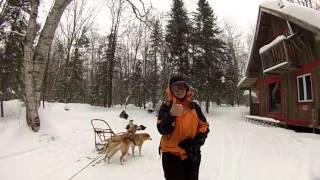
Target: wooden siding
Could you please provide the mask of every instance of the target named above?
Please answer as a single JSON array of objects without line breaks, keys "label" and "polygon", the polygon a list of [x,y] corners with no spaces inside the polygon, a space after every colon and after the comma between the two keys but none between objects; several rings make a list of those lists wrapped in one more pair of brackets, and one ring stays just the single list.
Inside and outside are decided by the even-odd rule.
[{"label": "wooden siding", "polygon": [[[267,117],[273,117],[283,122],[284,123],[298,125],[309,126],[312,124],[312,120],[316,118],[319,120],[320,106],[320,59],[319,61],[315,61],[305,65],[299,69],[295,71],[290,72],[280,75],[281,89],[281,95],[282,107],[280,113],[281,116],[275,117],[274,113],[269,112],[268,96],[269,92],[268,85],[270,82],[274,82],[274,75],[271,76],[269,75],[264,76],[258,84],[257,82],[257,87],[261,94],[260,101],[260,111],[259,115]],[[312,81],[312,90],[313,102],[298,102],[297,85],[297,76],[307,73],[311,73]]]},{"label": "wooden siding", "polygon": [[319,66],[315,68],[314,77],[314,82],[316,82],[314,87],[315,87],[315,101],[316,113],[315,111],[316,115],[316,118],[319,122],[320,120],[320,66]]},{"label": "wooden siding", "polygon": [[[309,126],[320,123],[314,123],[315,117],[320,122],[320,37],[316,37],[314,33],[292,22],[290,24],[295,35],[293,36],[288,27],[286,20],[267,12],[263,12],[260,17],[260,22],[255,40],[247,71],[248,77],[254,77],[259,78],[254,88],[259,89],[259,115],[266,117],[274,117],[275,114],[269,112],[268,96],[270,91],[268,85],[272,76],[277,75],[281,78],[281,111],[280,116],[276,117],[280,121],[285,124],[299,125],[304,126]],[[312,92],[313,102],[298,102],[297,76],[311,72],[312,84]],[[259,58],[259,49],[263,46],[269,44],[280,35],[284,35],[287,37],[292,37],[284,40],[274,47],[265,51],[267,57],[263,57],[264,52]],[[277,64],[284,62],[283,60],[294,66],[278,68]],[[257,104],[252,105],[251,114],[257,114]],[[269,68],[264,74],[263,71],[269,67]],[[273,70],[274,65],[278,70]],[[273,72],[266,73],[270,70]]]},{"label": "wooden siding", "polygon": [[[284,89],[283,93],[284,99],[284,104],[283,119],[286,123],[291,124],[295,124],[299,123],[300,125],[309,126],[312,124],[312,120],[319,119],[320,108],[319,104],[320,100],[320,61],[316,61],[309,64],[294,72],[286,73],[288,74],[283,75]],[[312,90],[313,102],[298,102],[297,85],[297,76],[307,73],[311,73],[312,81]]]}]

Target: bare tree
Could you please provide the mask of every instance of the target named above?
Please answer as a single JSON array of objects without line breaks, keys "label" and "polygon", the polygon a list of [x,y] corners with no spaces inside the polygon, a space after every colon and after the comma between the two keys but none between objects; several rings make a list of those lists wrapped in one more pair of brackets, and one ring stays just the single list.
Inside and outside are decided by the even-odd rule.
[{"label": "bare tree", "polygon": [[229,98],[229,103],[233,106],[235,102],[239,105],[239,93],[240,93],[237,87],[237,86],[241,73],[243,67],[247,58],[247,53],[245,50],[245,42],[242,41],[242,34],[238,29],[236,24],[230,20],[225,20],[224,25],[224,29],[223,33],[224,39],[226,46],[226,50],[228,54],[227,56],[228,62],[226,62],[227,65],[224,76],[225,80],[225,84],[224,82],[226,88],[225,92],[226,94],[226,98]]},{"label": "bare tree", "polygon": [[123,0],[113,0],[108,2],[108,6],[110,10],[111,14],[111,23],[112,21],[108,42],[108,46],[106,54],[107,59],[108,63],[108,73],[107,71],[108,76],[106,80],[107,80],[107,85],[105,91],[105,98],[106,98],[104,102],[106,102],[108,107],[110,108],[112,104],[113,84],[114,67],[115,61],[115,57],[117,42],[119,28],[121,16],[122,13],[125,8],[125,1]]},{"label": "bare tree", "polygon": [[4,21],[3,20],[3,15],[7,6],[7,0],[0,0],[0,27]]},{"label": "bare tree", "polygon": [[[24,52],[24,68],[25,90],[27,114],[26,117],[28,125],[36,132],[40,129],[40,119],[38,113],[38,107],[40,100],[41,92],[44,82],[44,75],[47,70],[48,59],[53,38],[58,24],[65,9],[72,0],[55,0],[47,16],[43,27],[41,31],[37,33],[38,28],[37,19],[40,2],[39,0],[31,0],[31,13],[29,19],[29,23],[25,37]],[[110,60],[108,72],[112,72],[112,68],[116,49],[117,35],[119,26],[121,11],[114,11],[114,15],[110,36],[112,46],[108,47],[108,54]],[[120,3],[127,2],[138,19],[144,20],[147,13],[143,2],[140,0],[134,4],[129,0],[120,0]],[[110,87],[111,91],[109,95],[111,101],[112,94],[112,85],[113,73],[109,77],[108,86]],[[1,8],[6,1],[1,0]],[[142,7],[142,12],[139,7]],[[118,3],[119,1],[114,1]]]},{"label": "bare tree", "polygon": [[74,67],[74,63],[71,58],[72,54],[73,54],[76,47],[75,46],[83,34],[84,30],[92,25],[94,19],[97,11],[97,7],[89,6],[89,3],[85,0],[72,0],[72,1],[69,7],[67,7],[63,17],[61,18],[63,19],[59,25],[59,35],[55,37],[59,40],[63,42],[59,43],[65,45],[65,51],[64,74],[64,100],[66,103],[71,102],[73,96],[72,86],[72,82],[71,84],[73,74],[71,73],[75,72]]}]

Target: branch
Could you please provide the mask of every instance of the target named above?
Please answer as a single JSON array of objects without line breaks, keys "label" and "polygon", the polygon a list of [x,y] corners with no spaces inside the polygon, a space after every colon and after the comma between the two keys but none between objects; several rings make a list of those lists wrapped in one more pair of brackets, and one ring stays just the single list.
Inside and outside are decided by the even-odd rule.
[{"label": "branch", "polygon": [[5,33],[11,33],[16,34],[20,36],[25,37],[26,36],[26,32],[23,32],[21,33],[17,31],[11,31],[5,32],[4,30],[0,30],[0,32]]},{"label": "branch", "polygon": [[145,6],[142,0],[140,0],[138,1],[142,4],[143,10],[143,14],[141,14],[140,10],[130,1],[132,0],[126,0],[130,5],[133,11],[133,12],[138,20],[142,22],[150,29],[151,29],[150,25],[149,25],[151,21],[147,18],[151,10],[151,8],[150,8],[147,10],[146,11]]}]

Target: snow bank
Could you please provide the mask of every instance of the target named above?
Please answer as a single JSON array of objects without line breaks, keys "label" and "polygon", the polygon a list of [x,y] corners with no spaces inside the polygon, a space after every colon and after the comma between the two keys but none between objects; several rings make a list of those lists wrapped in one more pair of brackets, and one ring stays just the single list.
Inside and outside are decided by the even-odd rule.
[{"label": "snow bank", "polygon": [[4,113],[5,117],[11,117],[9,118],[15,117],[19,117],[21,113],[22,107],[23,109],[23,105],[24,103],[22,101],[18,100],[12,100],[10,101],[4,101]]}]

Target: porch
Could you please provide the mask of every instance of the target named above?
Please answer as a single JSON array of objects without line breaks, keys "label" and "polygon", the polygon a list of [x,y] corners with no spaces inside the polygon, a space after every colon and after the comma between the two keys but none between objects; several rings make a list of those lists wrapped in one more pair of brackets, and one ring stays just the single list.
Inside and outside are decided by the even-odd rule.
[{"label": "porch", "polygon": [[261,57],[261,64],[263,72],[264,73],[279,74],[294,70],[299,67],[299,59],[304,53],[305,46],[300,37],[298,33],[289,36],[281,35],[268,44],[264,46],[259,49],[259,53]]},{"label": "porch", "polygon": [[246,115],[245,117],[244,115],[245,121],[246,121],[257,124],[260,124],[268,126],[280,126],[280,121],[272,118],[259,116],[250,115]]}]

